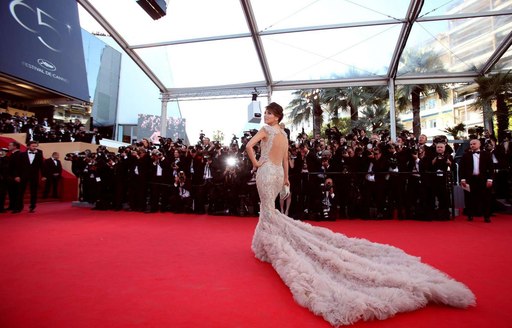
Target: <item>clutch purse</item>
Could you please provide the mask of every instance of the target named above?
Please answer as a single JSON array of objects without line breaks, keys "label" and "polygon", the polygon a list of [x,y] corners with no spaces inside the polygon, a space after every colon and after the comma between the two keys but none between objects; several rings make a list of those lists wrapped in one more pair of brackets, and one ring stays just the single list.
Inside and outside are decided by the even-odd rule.
[{"label": "clutch purse", "polygon": [[280,192],[280,199],[283,200],[287,199],[290,195],[290,186],[288,185],[283,185],[283,187],[281,191]]}]

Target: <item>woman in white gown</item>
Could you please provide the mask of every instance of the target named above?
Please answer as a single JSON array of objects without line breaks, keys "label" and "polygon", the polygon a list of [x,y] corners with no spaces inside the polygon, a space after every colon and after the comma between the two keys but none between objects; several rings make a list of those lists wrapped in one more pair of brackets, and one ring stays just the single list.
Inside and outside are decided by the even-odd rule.
[{"label": "woman in white gown", "polygon": [[[384,319],[390,317],[399,312],[411,311],[423,307],[429,302],[435,302],[461,308],[475,305],[475,296],[466,286],[427,264],[421,263],[420,258],[409,255],[400,249],[389,245],[374,243],[364,239],[351,238],[322,227],[316,227],[304,222],[297,221],[282,214],[275,208],[275,199],[284,186],[289,186],[288,173],[288,143],[286,133],[278,127],[283,115],[283,108],[274,102],[266,107],[264,115],[265,126],[247,143],[247,153],[253,165],[258,169],[256,181],[261,203],[259,219],[252,242],[252,249],[259,260],[271,263],[284,282],[290,289],[296,302],[322,317],[334,326],[351,324],[359,320]],[[253,148],[256,143],[261,141],[261,155],[257,161]]]}]

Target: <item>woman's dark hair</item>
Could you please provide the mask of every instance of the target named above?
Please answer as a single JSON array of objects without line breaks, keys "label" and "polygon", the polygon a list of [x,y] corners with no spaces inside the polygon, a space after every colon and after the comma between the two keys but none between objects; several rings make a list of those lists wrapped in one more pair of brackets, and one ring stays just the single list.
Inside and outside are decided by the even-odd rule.
[{"label": "woman's dark hair", "polygon": [[274,102],[273,102],[266,106],[266,110],[273,114],[274,116],[278,117],[278,122],[282,122],[280,121],[282,120],[284,115],[283,112],[283,108],[278,104]]}]

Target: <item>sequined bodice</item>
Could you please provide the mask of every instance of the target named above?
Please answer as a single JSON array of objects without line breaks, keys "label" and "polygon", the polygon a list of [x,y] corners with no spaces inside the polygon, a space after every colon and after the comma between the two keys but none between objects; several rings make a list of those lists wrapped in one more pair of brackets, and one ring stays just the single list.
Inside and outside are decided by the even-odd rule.
[{"label": "sequined bodice", "polygon": [[284,174],[282,164],[282,159],[280,163],[275,163],[271,160],[269,155],[272,150],[274,139],[279,133],[284,133],[284,131],[280,130],[279,131],[269,126],[265,126],[264,128],[267,133],[267,137],[261,141],[261,153],[260,160],[264,164],[258,169],[256,181],[261,203],[261,209],[272,212],[275,211],[275,204],[274,202],[283,185],[283,176]]},{"label": "sequined bodice", "polygon": [[284,131],[280,130],[279,131],[269,126],[264,126],[264,128],[267,133],[267,138],[262,140],[261,143],[261,155],[260,159],[264,162],[267,162],[269,159],[269,153],[272,147],[275,136],[281,133],[285,133]]}]

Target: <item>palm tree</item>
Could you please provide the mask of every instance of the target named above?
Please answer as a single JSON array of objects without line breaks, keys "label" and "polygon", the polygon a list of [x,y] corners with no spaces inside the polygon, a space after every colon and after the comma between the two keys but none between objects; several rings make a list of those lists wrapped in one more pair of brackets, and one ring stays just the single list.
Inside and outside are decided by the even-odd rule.
[{"label": "palm tree", "polygon": [[353,86],[349,87],[326,89],[324,95],[324,100],[327,104],[330,112],[334,113],[333,117],[337,118],[338,109],[347,110],[350,112],[351,126],[355,128],[358,124],[359,116],[359,108],[370,105],[381,104],[387,100],[387,88],[383,86]]},{"label": "palm tree", "polygon": [[351,87],[323,89],[304,89],[298,90],[292,93],[294,97],[287,107],[291,110],[292,124],[296,126],[303,122],[308,120],[313,116],[313,135],[320,133],[323,120],[323,112],[330,113],[335,126],[339,120],[339,110],[350,110],[351,115],[350,119],[352,128],[358,126],[358,112],[360,107],[365,106],[379,106],[384,104],[389,97],[386,86],[368,87]]},{"label": "palm tree", "polygon": [[442,131],[450,135],[452,135],[455,140],[461,139],[460,138],[460,133],[464,133],[466,127],[464,123],[460,123],[452,127],[448,127]]},{"label": "palm tree", "polygon": [[484,123],[484,128],[494,135],[493,120],[493,113],[491,105],[493,100],[496,100],[496,111],[498,130],[498,141],[501,142],[505,137],[506,131],[509,126],[509,109],[506,102],[512,98],[512,75],[510,70],[506,72],[501,72],[497,74],[489,76],[481,76],[475,79],[478,86],[477,89],[478,96],[475,105],[482,108]]},{"label": "palm tree", "polygon": [[[403,85],[397,88],[397,101],[399,111],[405,111],[411,104],[413,115],[413,134],[417,139],[421,133],[420,100],[421,96],[427,96],[432,92],[436,93],[443,102],[448,98],[447,86],[444,84],[414,84],[412,85]],[[420,74],[425,72],[434,73],[441,73],[446,71],[441,60],[439,55],[432,51],[420,51],[412,50],[404,53],[400,59],[401,68],[399,70],[399,74]]]},{"label": "palm tree", "polygon": [[[378,105],[370,105],[365,108],[361,113],[364,117],[360,120],[359,120],[356,126],[358,128],[368,130],[372,133],[378,133],[383,131],[390,130],[390,115],[389,110],[383,103]],[[403,129],[403,127],[400,123],[396,123],[398,128]]]},{"label": "palm tree", "polygon": [[294,97],[287,107],[287,108],[291,109],[292,124],[296,126],[305,121],[308,121],[312,116],[313,120],[313,135],[320,134],[323,121],[324,108],[327,106],[323,102],[324,89],[302,89],[291,93]]}]

